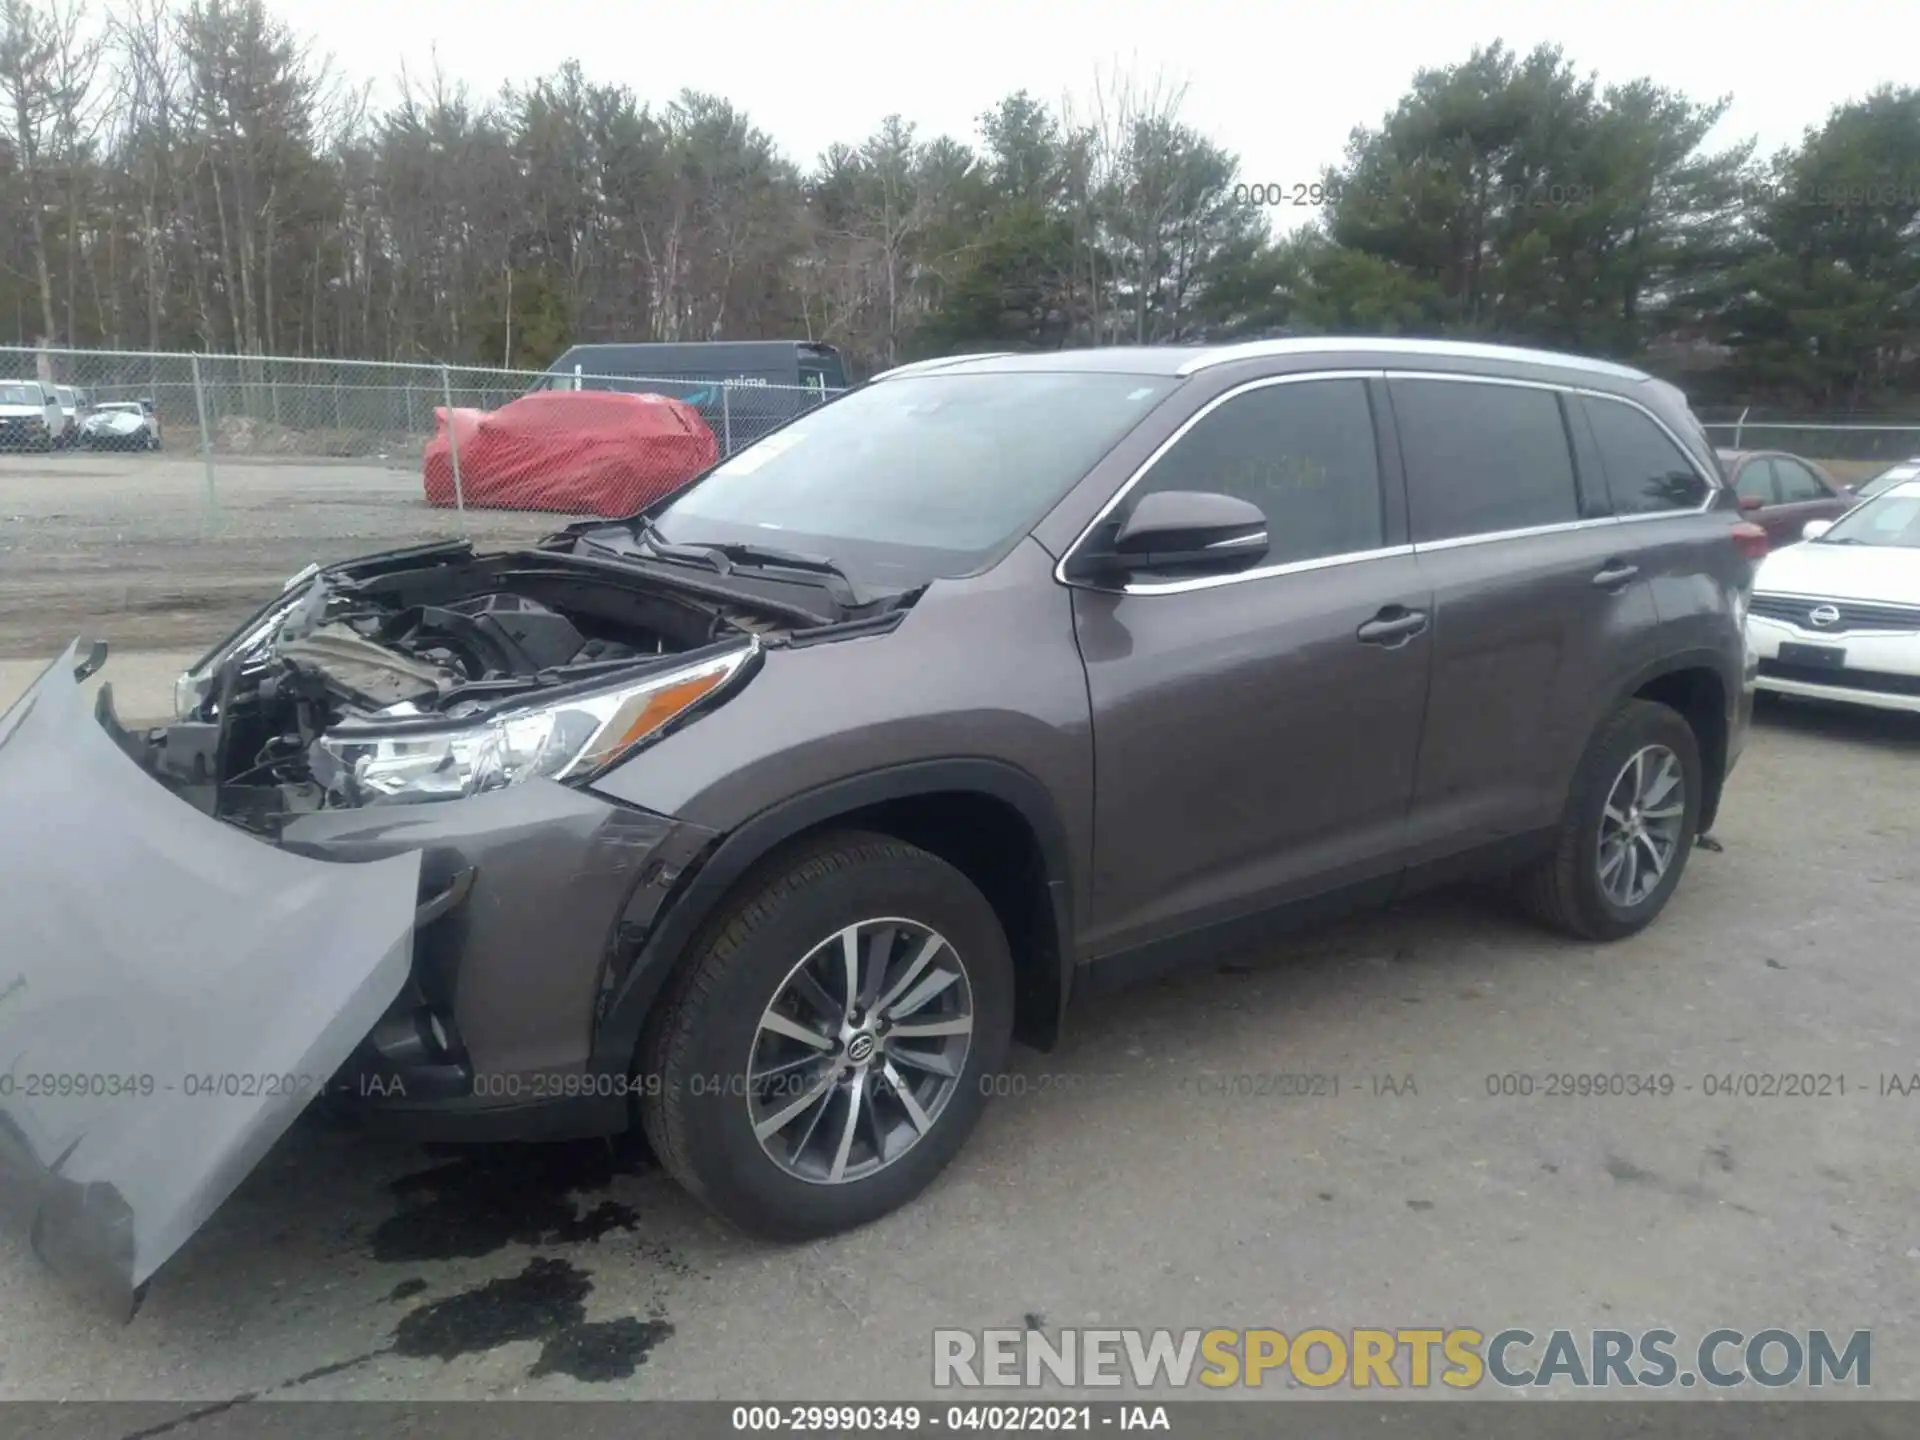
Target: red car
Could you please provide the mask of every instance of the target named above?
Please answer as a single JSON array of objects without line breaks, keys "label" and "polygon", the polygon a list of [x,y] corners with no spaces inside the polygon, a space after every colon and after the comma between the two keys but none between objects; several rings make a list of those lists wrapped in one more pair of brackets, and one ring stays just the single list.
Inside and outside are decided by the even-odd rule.
[{"label": "red car", "polygon": [[434,505],[550,511],[615,518],[627,516],[681,486],[719,460],[717,441],[695,407],[660,395],[581,391],[529,393],[493,411],[437,407],[438,431],[425,448],[423,469],[426,500]]},{"label": "red car", "polygon": [[1766,529],[1771,549],[1799,543],[1805,523],[1816,520],[1834,521],[1853,507],[1857,499],[1812,462],[1782,452],[1721,450],[1717,454],[1748,518]]}]

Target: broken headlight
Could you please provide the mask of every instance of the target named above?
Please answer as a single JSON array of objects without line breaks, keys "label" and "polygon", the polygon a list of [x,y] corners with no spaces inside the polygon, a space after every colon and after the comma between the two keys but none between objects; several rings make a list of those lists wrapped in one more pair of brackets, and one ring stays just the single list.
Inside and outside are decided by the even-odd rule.
[{"label": "broken headlight", "polygon": [[314,773],[336,804],[352,805],[465,797],[536,778],[567,780],[589,775],[664,732],[742,679],[761,650],[757,640],[726,655],[612,687],[558,697],[457,722],[347,723],[320,737],[310,751]]}]

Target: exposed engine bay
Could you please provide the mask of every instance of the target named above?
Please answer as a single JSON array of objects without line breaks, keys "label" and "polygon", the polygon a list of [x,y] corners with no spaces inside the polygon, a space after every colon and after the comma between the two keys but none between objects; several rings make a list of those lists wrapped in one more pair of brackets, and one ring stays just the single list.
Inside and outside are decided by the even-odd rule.
[{"label": "exposed engine bay", "polygon": [[332,567],[297,582],[184,678],[177,722],[144,736],[141,759],[158,777],[214,815],[269,834],[286,815],[391,800],[443,798],[515,779],[515,766],[557,776],[578,761],[589,730],[617,718],[620,685],[641,696],[655,675],[693,673],[680,687],[732,679],[742,658],[842,617],[693,580],[666,580],[637,568],[546,550],[476,556],[464,545],[449,544]]}]

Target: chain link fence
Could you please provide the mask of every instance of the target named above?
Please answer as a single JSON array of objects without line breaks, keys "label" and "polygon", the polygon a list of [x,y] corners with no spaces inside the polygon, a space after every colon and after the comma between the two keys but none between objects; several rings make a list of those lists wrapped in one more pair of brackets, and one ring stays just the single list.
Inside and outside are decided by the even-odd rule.
[{"label": "chain link fence", "polygon": [[828,398],[834,392],[716,376],[565,375],[446,365],[0,347],[0,451],[0,483],[0,662],[49,656],[77,634],[97,634],[128,648],[191,648],[210,642],[302,566],[422,542],[463,537],[483,546],[526,544],[579,517],[627,514]]},{"label": "chain link fence", "polygon": [[1763,450],[1782,451],[1815,460],[1848,484],[1862,480],[1898,461],[1920,457],[1920,418],[1843,419],[1814,416],[1785,416],[1748,410],[1740,412],[1708,412],[1702,423],[1714,445],[1727,450]]}]

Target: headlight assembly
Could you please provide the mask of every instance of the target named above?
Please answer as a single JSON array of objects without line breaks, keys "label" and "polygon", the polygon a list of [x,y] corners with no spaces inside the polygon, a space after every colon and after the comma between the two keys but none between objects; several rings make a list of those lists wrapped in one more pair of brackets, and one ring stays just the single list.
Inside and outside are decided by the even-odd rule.
[{"label": "headlight assembly", "polygon": [[744,680],[762,651],[757,639],[725,655],[607,687],[518,705],[467,721],[348,722],[319,738],[310,750],[314,773],[335,804],[352,805],[462,798],[537,778],[564,780],[586,777],[662,734]]}]

